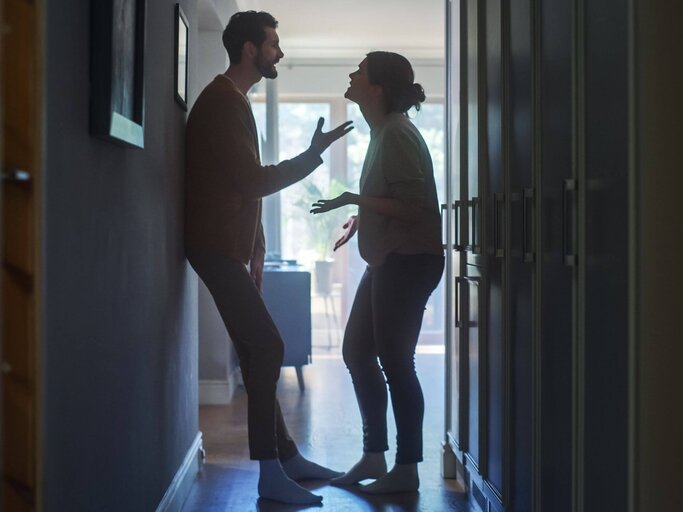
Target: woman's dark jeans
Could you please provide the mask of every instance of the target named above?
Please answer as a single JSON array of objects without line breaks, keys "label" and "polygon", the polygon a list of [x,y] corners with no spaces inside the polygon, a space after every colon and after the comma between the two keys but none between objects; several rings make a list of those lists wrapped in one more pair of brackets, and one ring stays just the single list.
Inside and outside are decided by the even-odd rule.
[{"label": "woman's dark jeans", "polygon": [[444,265],[444,257],[428,254],[410,255],[390,254],[382,265],[367,268],[358,287],[344,336],[343,357],[351,375],[363,422],[363,452],[382,452],[387,450],[387,382],[389,386],[397,429],[397,463],[416,463],[422,461],[422,427],[424,412],[424,397],[415,371],[414,356],[427,299],[440,281]]}]

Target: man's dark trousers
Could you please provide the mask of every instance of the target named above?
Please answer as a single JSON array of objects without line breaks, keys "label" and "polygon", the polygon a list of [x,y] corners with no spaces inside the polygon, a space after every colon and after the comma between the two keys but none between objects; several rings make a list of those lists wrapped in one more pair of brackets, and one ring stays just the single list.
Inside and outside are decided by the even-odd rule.
[{"label": "man's dark trousers", "polygon": [[250,459],[261,460],[278,458],[282,461],[289,459],[298,453],[296,445],[288,434],[276,395],[276,387],[283,359],[284,345],[281,337],[246,266],[241,262],[226,256],[203,253],[188,254],[189,261],[210,292],[237,352],[248,399],[248,428]]}]

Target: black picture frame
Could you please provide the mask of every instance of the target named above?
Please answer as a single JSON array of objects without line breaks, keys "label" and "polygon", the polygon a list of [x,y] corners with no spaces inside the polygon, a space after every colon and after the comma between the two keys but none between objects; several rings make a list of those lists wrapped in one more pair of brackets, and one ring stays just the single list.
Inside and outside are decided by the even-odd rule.
[{"label": "black picture frame", "polygon": [[144,119],[145,115],[144,80],[146,5],[146,0],[91,0],[91,60],[90,64],[91,80],[90,128],[93,135],[115,143],[130,147],[144,148]]},{"label": "black picture frame", "polygon": [[179,3],[175,3],[175,45],[174,57],[175,55],[174,67],[175,99],[183,110],[187,111],[188,74],[189,58],[189,23]]}]

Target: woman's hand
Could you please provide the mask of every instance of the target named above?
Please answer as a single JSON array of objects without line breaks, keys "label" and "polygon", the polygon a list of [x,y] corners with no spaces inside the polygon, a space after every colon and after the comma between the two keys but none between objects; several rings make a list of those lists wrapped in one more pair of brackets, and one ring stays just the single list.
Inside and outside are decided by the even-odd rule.
[{"label": "woman's hand", "polygon": [[312,204],[312,208],[309,212],[314,214],[323,213],[351,204],[357,204],[356,199],[357,195],[349,192],[345,192],[335,198],[330,200],[320,199],[316,203]]},{"label": "woman's hand", "polygon": [[335,251],[339,248],[345,244],[353,237],[357,230],[357,215],[352,215],[343,226],[345,230],[344,235],[338,240],[336,242],[333,250]]}]

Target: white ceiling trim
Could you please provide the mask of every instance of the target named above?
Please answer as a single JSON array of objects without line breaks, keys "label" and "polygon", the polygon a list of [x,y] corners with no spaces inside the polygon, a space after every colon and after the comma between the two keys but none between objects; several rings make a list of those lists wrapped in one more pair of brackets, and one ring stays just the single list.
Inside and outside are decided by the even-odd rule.
[{"label": "white ceiling trim", "polygon": [[399,52],[410,59],[444,59],[444,30],[445,0],[308,0],[205,0],[214,5],[226,24],[234,10],[264,10],[272,13],[279,22],[278,30],[286,57],[299,59],[328,58],[356,58],[376,49]]}]

